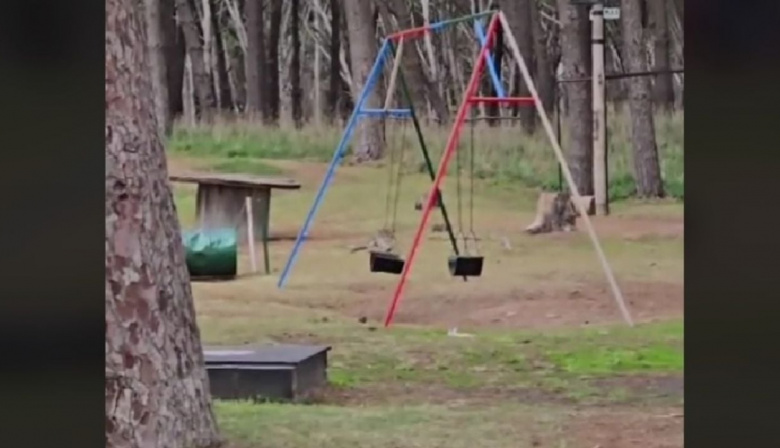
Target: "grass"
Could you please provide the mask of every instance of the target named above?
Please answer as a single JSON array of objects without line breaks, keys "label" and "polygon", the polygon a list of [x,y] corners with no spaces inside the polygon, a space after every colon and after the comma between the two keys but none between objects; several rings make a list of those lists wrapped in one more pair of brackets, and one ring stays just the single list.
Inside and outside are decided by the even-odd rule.
[{"label": "grass", "polygon": [[[269,127],[255,123],[222,121],[210,127],[193,128],[177,125],[168,147],[177,155],[246,160],[251,159],[329,161],[341,137],[342,127],[309,127],[299,130],[285,126]],[[559,182],[557,164],[546,137],[540,133],[532,136],[522,135],[519,127],[489,128],[477,126],[474,137],[479,143],[475,156],[475,176],[499,184],[510,183],[532,188],[555,189]],[[656,116],[656,132],[664,182],[668,194],[673,198],[684,199],[684,120],[682,112],[671,116],[661,115]],[[609,170],[610,174],[609,195],[614,200],[626,199],[634,194],[635,188],[631,158],[630,125],[627,114],[614,111],[608,121]],[[418,168],[422,162],[412,128],[388,123],[387,139],[389,148],[405,147],[411,151],[405,157],[410,168]],[[439,160],[450,129],[426,126],[423,132],[434,161]],[[461,139],[462,148],[468,148],[469,131],[466,127]],[[358,141],[357,132],[352,141]],[[454,161],[450,169],[454,174]]]},{"label": "grass", "polygon": [[[236,447],[467,447],[596,446],[601,439],[582,446],[593,437],[590,420],[620,405],[622,409],[602,431],[620,433],[625,425],[649,426],[657,409],[681,406],[682,396],[655,387],[637,388],[631,381],[682,377],[684,324],[680,312],[644,320],[633,329],[621,324],[608,290],[586,293],[594,282],[603,285],[603,277],[585,232],[537,237],[526,236],[521,230],[533,217],[537,191],[520,183],[480,179],[475,186],[475,225],[487,263],[484,276],[466,284],[449,278],[444,263],[450,250],[446,241],[432,236],[424,242],[393,329],[378,328],[397,277],[367,274],[365,253],[350,255],[347,246],[364,241],[383,224],[386,171],[380,167],[340,167],[285,291],[276,289],[277,276],[292,247],[292,241],[313,199],[326,167],[322,163],[251,157],[227,157],[205,152],[201,155],[173,153],[175,164],[197,164],[199,169],[265,173],[280,172],[300,180],[301,191],[274,193],[271,234],[282,238],[271,243],[272,276],[245,276],[229,283],[193,283],[199,327],[206,345],[281,342],[330,344],[329,390],[305,404],[216,402],[220,428]],[[650,286],[660,283],[683,287],[683,236],[657,234],[655,226],[682,219],[683,205],[678,202],[625,200],[615,204],[610,219],[595,218],[596,227],[627,225],[626,230],[598,231],[620,283]],[[410,206],[430,183],[424,174],[409,172],[402,186],[397,226],[399,243],[405,251],[420,215]],[[174,192],[182,227],[194,226],[194,188],[176,184]],[[446,179],[444,191],[454,218],[456,213],[453,178]],[[562,303],[558,297],[577,291],[595,296]],[[448,338],[446,328],[455,325],[474,337]],[[239,254],[239,271],[246,272],[249,255],[243,247]],[[490,318],[504,319],[509,311],[517,312],[513,322],[492,324]],[[568,316],[565,323],[557,326],[550,314]],[[661,432],[674,436],[682,430],[674,427]],[[502,236],[512,243],[509,251],[500,244]],[[611,317],[600,319],[605,309],[614,311]],[[660,298],[633,296],[637,302]],[[363,315],[369,319],[365,326],[357,321]]]},{"label": "grass", "polygon": [[[404,327],[401,334],[374,333],[364,336],[361,341],[345,340],[334,353],[332,371],[337,383],[348,387],[377,385],[396,380],[426,384],[443,383],[454,388],[479,388],[488,383],[494,386],[512,387],[552,377],[568,378],[572,375],[594,377],[602,375],[681,372],[683,365],[682,342],[682,327],[678,322],[641,326],[629,333],[617,328],[607,331],[603,329],[570,331],[555,335],[513,331],[480,332],[478,337],[463,340],[447,337],[445,333]],[[327,340],[338,340],[337,336],[331,336]]]},{"label": "grass", "polygon": [[[237,402],[217,402],[216,409],[222,431],[232,438],[255,447],[363,447],[408,447],[537,446],[539,436],[550,441],[547,446],[570,446],[572,435],[561,433],[561,425],[573,417],[566,406],[514,398],[525,396],[519,392],[544,393],[583,405],[643,402],[649,405],[652,400],[627,387],[600,388],[594,385],[599,378],[612,378],[616,375],[682,373],[682,324],[675,322],[641,326],[633,332],[620,327],[608,330],[569,331],[550,336],[536,333],[506,332],[482,334],[473,339],[454,339],[422,329],[405,329],[391,333],[369,333],[361,342],[343,343],[337,340],[329,377],[335,389],[367,391],[364,405],[349,406],[321,404],[306,406],[285,404]],[[379,403],[370,398],[376,391],[390,388]],[[426,403],[438,394],[445,394],[441,404]]]},{"label": "grass", "polygon": [[[600,330],[566,332],[553,336],[507,332],[479,336],[473,339],[453,339],[421,329],[405,329],[391,333],[369,333],[352,344],[330,339],[335,347],[328,379],[336,390],[366,391],[365,404],[348,406],[327,404],[305,405],[238,402],[216,402],[216,410],[222,431],[232,439],[253,447],[432,447],[439,446],[456,447],[489,446],[512,447],[537,446],[539,436],[549,441],[546,446],[568,446],[579,438],[562,432],[561,427],[569,420],[578,418],[561,405],[513,398],[528,393],[545,393],[584,405],[642,402],[651,404],[652,400],[627,387],[616,386],[607,389],[594,385],[599,378],[612,378],[616,375],[682,373],[681,323],[673,323],[642,326],[631,332],[618,327],[608,331]],[[444,394],[442,404],[426,403],[438,394]],[[385,394],[379,402],[370,397]]]},{"label": "grass", "polygon": [[277,167],[261,160],[259,160],[248,158],[231,158],[233,159],[220,160],[211,167],[213,171],[233,173],[242,173],[256,175],[278,175],[283,173],[283,171]]},{"label": "grass", "polygon": [[[222,430],[240,441],[257,448],[356,447],[388,448],[395,447],[435,447],[468,448],[479,446],[498,446],[527,447],[534,446],[535,434],[526,430],[531,427],[540,432],[555,433],[562,412],[519,405],[507,406],[491,409],[459,409],[448,406],[429,405],[345,408],[332,406],[310,406],[298,407],[277,404],[255,405],[248,403],[227,403],[217,402],[216,407]],[[563,441],[552,446],[564,447]],[[478,426],[473,424],[475,420],[482,421]]]}]

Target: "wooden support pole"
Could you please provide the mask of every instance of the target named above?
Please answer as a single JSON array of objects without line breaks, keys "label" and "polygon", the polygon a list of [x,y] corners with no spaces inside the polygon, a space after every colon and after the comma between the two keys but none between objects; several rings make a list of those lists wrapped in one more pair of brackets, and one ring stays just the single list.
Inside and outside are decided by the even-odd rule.
[{"label": "wooden support pole", "polygon": [[595,208],[596,214],[603,216],[609,215],[607,171],[606,115],[605,98],[604,37],[604,17],[603,13],[604,7],[602,3],[595,3],[591,9],[590,16],[592,23],[592,34],[591,38],[592,52],[592,99],[593,121],[593,165]]},{"label": "wooden support pole", "polygon": [[384,110],[389,110],[392,105],[391,103],[393,98],[395,87],[396,80],[403,52],[405,38],[401,38],[397,47],[394,57],[393,65],[387,89],[384,105]]},{"label": "wooden support pole", "polygon": [[245,200],[245,213],[247,221],[247,239],[249,248],[251,271],[253,274],[257,272],[257,266],[255,245],[254,224],[253,201],[252,196],[247,196]]},{"label": "wooden support pole", "polygon": [[498,15],[505,34],[506,40],[519,68],[528,89],[535,101],[535,106],[562,170],[564,176],[575,200],[573,202],[582,217],[589,236],[593,244],[616,301],[624,319],[629,326],[634,326],[633,321],[625,302],[621,291],[614,277],[613,271],[606,258],[582,199],[560,146],[555,136],[555,132],[544,108],[525,61],[521,53],[503,12],[499,12]]}]

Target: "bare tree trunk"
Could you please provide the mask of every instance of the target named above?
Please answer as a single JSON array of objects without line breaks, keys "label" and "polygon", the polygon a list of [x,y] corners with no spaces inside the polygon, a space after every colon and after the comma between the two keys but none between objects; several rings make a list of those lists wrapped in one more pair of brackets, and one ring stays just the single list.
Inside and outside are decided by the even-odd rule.
[{"label": "bare tree trunk", "polygon": [[164,35],[163,41],[165,50],[167,71],[167,87],[169,99],[169,113],[172,121],[179,115],[183,113],[183,99],[182,94],[183,90],[184,71],[186,48],[184,42],[184,37],[181,28],[177,25],[175,15],[175,0],[160,0],[160,14],[162,22],[162,31]]},{"label": "bare tree trunk", "polygon": [[187,124],[191,127],[197,126],[196,105],[193,83],[193,76],[192,65],[190,57],[186,54],[185,59],[185,73],[183,85],[183,90],[182,94],[183,98],[183,114],[186,119]]},{"label": "bare tree trunk", "polygon": [[341,70],[339,61],[341,45],[341,38],[340,34],[341,28],[341,12],[338,0],[330,0],[331,16],[331,23],[330,46],[329,50],[330,56],[329,83],[327,98],[327,103],[328,113],[326,114],[328,122],[332,123],[336,116],[339,97],[342,89]]},{"label": "bare tree trunk", "polygon": [[[533,0],[516,0],[507,4],[504,9],[507,18],[517,42],[520,51],[528,66],[533,69],[537,67],[535,55],[533,27],[532,25],[531,12]],[[536,126],[536,110],[532,107],[513,105],[513,116],[519,116],[522,125],[525,131],[529,133],[534,133]],[[523,81],[520,72],[516,71],[514,78],[515,86],[511,96],[530,96],[530,91]],[[538,72],[535,77],[538,78]]]},{"label": "bare tree trunk", "polygon": [[249,114],[261,114],[264,119],[268,116],[267,99],[264,94],[266,79],[266,66],[263,9],[262,0],[245,0],[245,13],[247,24],[247,53],[245,62],[247,101],[247,110]]},{"label": "bare tree trunk", "polygon": [[674,7],[680,19],[681,23],[684,23],[684,0],[673,0]]},{"label": "bare tree trunk", "polygon": [[350,76],[346,77],[342,76],[340,81],[342,86],[338,102],[342,119],[345,120],[350,116],[354,108],[353,96],[354,78],[352,75],[352,63],[350,39],[348,20],[348,15],[346,11],[346,6],[342,0],[341,10],[342,14],[341,19],[342,25],[340,33],[343,57]]},{"label": "bare tree trunk", "polygon": [[150,54],[150,65],[155,102],[155,110],[162,135],[169,135],[172,129],[172,122],[169,107],[167,70],[165,48],[165,34],[163,33],[162,0],[144,0],[144,8],[146,16],[148,42]]},{"label": "bare tree trunk", "polygon": [[[301,90],[313,91],[313,107],[309,108],[311,112],[306,114],[308,121],[308,116],[313,115],[314,122],[315,126],[319,127],[323,124],[322,116],[323,112],[322,101],[322,53],[315,39],[313,43],[314,60],[311,78],[307,76],[303,78],[304,85]],[[315,29],[319,32],[319,18],[313,19]],[[306,45],[304,42],[304,59],[306,56]]]},{"label": "bare tree trunk", "polygon": [[194,90],[198,101],[198,110],[201,119],[207,121],[211,120],[215,102],[211,80],[206,68],[204,57],[200,28],[193,7],[188,0],[176,0],[176,10],[183,32],[188,55],[192,65]]},{"label": "bare tree trunk", "polygon": [[[622,47],[621,49],[622,39],[619,23],[616,27],[613,21],[605,21],[605,72],[625,73],[626,71],[623,61]],[[627,79],[618,79],[606,82],[606,100],[614,105],[616,110],[623,110],[628,97]]]},{"label": "bare tree trunk", "polygon": [[[300,16],[299,7],[299,0],[291,0],[291,25],[292,55],[290,67],[291,101],[292,116],[295,126],[299,129],[303,124],[302,96],[301,85],[301,73],[300,55],[301,47],[299,27]],[[319,89],[319,85],[314,87]]]},{"label": "bare tree trunk", "polygon": [[227,48],[228,71],[230,82],[231,93],[236,111],[243,112],[247,110],[247,89],[245,59],[247,50],[247,33],[245,23],[245,0],[237,0],[229,10],[229,17],[228,21],[232,26],[227,31],[229,34],[230,38],[222,42]]},{"label": "bare tree trunk", "polygon": [[546,39],[541,23],[540,8],[539,2],[532,0],[525,0],[529,2],[529,7],[533,41],[533,47],[536,75],[534,81],[546,112],[552,112],[556,106],[554,90],[555,88],[555,79],[553,65],[548,55]]},{"label": "bare tree trunk", "polygon": [[[670,13],[668,24],[670,33],[670,67],[684,67],[684,29],[681,14],[676,10]],[[676,74],[672,75],[675,101],[675,107],[681,109],[684,107],[684,74]]]},{"label": "bare tree trunk", "polygon": [[[662,197],[664,194],[655,135],[653,111],[650,88],[650,80],[646,77],[634,77],[629,79],[629,107],[631,119],[632,140],[635,176],[638,196],[643,197]],[[644,48],[643,28],[641,22],[642,14],[640,0],[623,0],[621,7],[621,20],[625,62],[627,71],[632,72],[638,72],[645,71],[647,67]]]},{"label": "bare tree trunk", "polygon": [[[593,156],[592,135],[593,121],[591,84],[582,82],[563,84],[568,114],[567,126],[568,130],[567,149],[571,173],[581,195],[593,195]],[[557,0],[561,27],[560,39],[562,56],[563,79],[583,78],[590,76],[591,68],[589,11],[586,5],[573,5],[570,0]]]},{"label": "bare tree trunk", "polygon": [[106,0],[106,54],[105,77],[106,117],[106,220],[105,297],[106,319],[105,350],[105,446],[115,448],[160,447],[217,447],[220,440],[211,404],[209,386],[178,221],[168,179],[164,147],[158,132],[146,41],[143,25],[142,3],[130,0]]},{"label": "bare tree trunk", "polygon": [[226,54],[223,36],[224,31],[227,27],[227,18],[225,12],[220,7],[218,0],[212,0],[211,15],[212,32],[215,38],[216,69],[220,102],[220,107],[224,110],[231,110],[233,107],[233,102],[230,85],[226,59]]},{"label": "bare tree trunk", "polygon": [[[352,97],[355,103],[368,78],[369,73],[377,55],[375,22],[372,17],[371,2],[364,0],[345,0],[344,4],[350,46],[352,79],[353,83],[351,87]],[[383,156],[384,144],[384,129],[380,120],[372,119],[362,119],[360,125],[359,131],[360,141],[354,147],[354,158],[356,162],[379,159]],[[379,82],[377,83],[368,96],[364,107],[371,108],[381,108]]]},{"label": "bare tree trunk", "polygon": [[[672,7],[669,0],[652,0],[647,3],[649,11],[649,29],[653,37],[654,71],[666,71],[670,70],[670,35],[668,23],[668,14],[672,12],[667,10]],[[673,74],[661,74],[654,77],[653,94],[655,102],[663,108],[666,112],[673,110],[675,98],[674,100]]]},{"label": "bare tree trunk", "polygon": [[265,90],[265,94],[268,101],[269,115],[269,123],[277,124],[280,116],[280,106],[281,102],[280,93],[280,64],[279,51],[283,0],[271,0],[270,23],[270,29],[268,47],[267,72],[267,82]]},{"label": "bare tree trunk", "polygon": [[247,85],[245,61],[245,57],[243,52],[240,47],[236,46],[230,49],[230,73],[233,83],[232,94],[235,108],[239,111],[247,111]]}]

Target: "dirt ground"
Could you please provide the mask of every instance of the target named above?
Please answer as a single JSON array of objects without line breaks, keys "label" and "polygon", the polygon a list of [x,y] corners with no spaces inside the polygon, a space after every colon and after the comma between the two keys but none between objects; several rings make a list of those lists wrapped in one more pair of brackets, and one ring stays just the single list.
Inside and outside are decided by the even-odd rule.
[{"label": "dirt ground", "polygon": [[[534,329],[554,327],[582,326],[618,322],[622,318],[603,279],[586,281],[569,288],[559,288],[552,284],[546,288],[531,289],[515,288],[506,293],[494,293],[456,297],[448,294],[430,295],[415,294],[405,297],[395,319],[399,323],[437,325],[457,325],[463,327],[479,327],[483,326]],[[623,282],[622,289],[636,321],[647,322],[681,315],[683,311],[683,285],[672,283],[646,282]],[[364,316],[373,320],[383,320],[387,307],[387,302],[375,300],[376,295],[387,296],[393,292],[391,288],[365,283],[349,285],[349,290],[356,293],[360,300],[341,303],[333,308],[356,318]]]},{"label": "dirt ground", "polygon": [[613,408],[614,409],[572,409],[571,418],[561,429],[577,442],[572,446],[587,448],[676,448],[684,446],[683,434],[684,416],[679,408],[654,408],[649,412],[645,410]]},{"label": "dirt ground", "polygon": [[[544,405],[554,404],[576,406],[578,400],[533,387],[482,387],[469,389],[448,387],[440,384],[408,384],[390,383],[369,388],[355,388],[349,389],[329,387],[319,391],[303,400],[308,402],[347,405],[384,405],[443,404],[456,406],[461,405],[489,405],[497,401]],[[652,402],[657,405],[675,403],[683,397],[683,378],[676,374],[655,374],[653,375],[635,375],[588,381],[596,390],[593,397],[619,389],[625,394],[619,404],[600,405],[597,399],[592,400],[594,407],[605,408],[616,406],[627,408]]]}]

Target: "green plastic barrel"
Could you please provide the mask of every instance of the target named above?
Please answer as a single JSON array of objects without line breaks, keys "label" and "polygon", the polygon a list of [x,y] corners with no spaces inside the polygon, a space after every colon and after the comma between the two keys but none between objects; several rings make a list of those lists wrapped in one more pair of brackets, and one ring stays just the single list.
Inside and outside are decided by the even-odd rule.
[{"label": "green plastic barrel", "polygon": [[221,229],[197,230],[183,232],[183,241],[186,251],[186,264],[191,277],[235,277],[237,272],[237,233],[235,229]]}]

